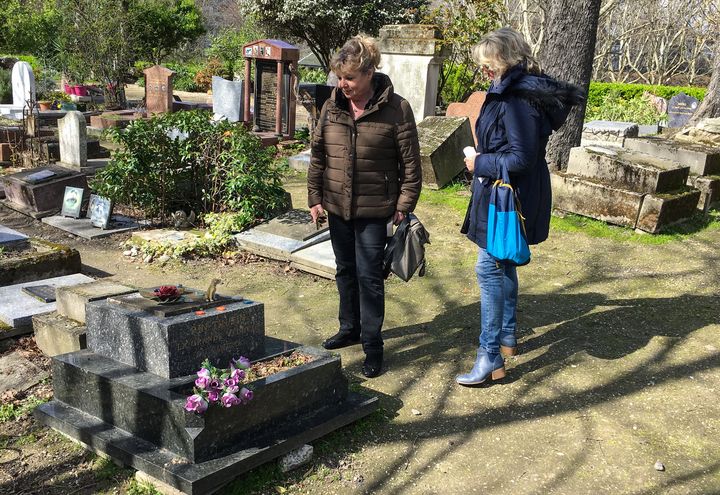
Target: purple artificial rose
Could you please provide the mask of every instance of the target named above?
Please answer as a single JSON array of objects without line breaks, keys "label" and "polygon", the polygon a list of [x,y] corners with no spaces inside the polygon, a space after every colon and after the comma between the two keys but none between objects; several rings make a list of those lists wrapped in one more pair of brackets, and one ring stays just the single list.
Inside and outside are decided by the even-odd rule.
[{"label": "purple artificial rose", "polygon": [[244,379],[246,375],[244,371],[237,368],[233,370],[232,376],[238,383]]},{"label": "purple artificial rose", "polygon": [[219,380],[216,378],[212,378],[209,383],[209,388],[215,389],[219,389],[221,385]]},{"label": "purple artificial rose", "polygon": [[216,389],[211,389],[213,390],[208,390],[208,400],[211,402],[215,402],[219,401],[220,396],[220,392]]},{"label": "purple artificial rose", "polygon": [[189,412],[194,412],[198,414],[202,414],[208,409],[208,403],[199,395],[195,394],[188,397],[185,406],[185,410]]},{"label": "purple artificial rose", "polygon": [[202,389],[206,389],[210,383],[210,378],[203,376],[201,376],[195,380],[195,384],[198,388]]},{"label": "purple artificial rose", "polygon": [[197,373],[197,376],[200,377],[210,378],[210,372],[209,370],[205,368],[201,368]]},{"label": "purple artificial rose", "polygon": [[238,358],[233,360],[233,362],[235,366],[242,369],[246,369],[250,367],[250,360],[247,358],[242,356]]},{"label": "purple artificial rose", "polygon": [[248,388],[243,387],[240,391],[240,397],[243,402],[247,402],[253,399],[254,394],[253,394],[252,390],[246,389]]},{"label": "purple artificial rose", "polygon": [[235,385],[236,386],[230,386],[226,387],[225,391],[228,393],[236,394],[239,390],[239,387]]},{"label": "purple artificial rose", "polygon": [[224,380],[224,386],[227,387],[232,387],[237,385],[238,384],[238,380],[232,376]]},{"label": "purple artificial rose", "polygon": [[221,400],[223,406],[227,408],[231,407],[237,404],[239,401],[238,397],[231,393],[224,393]]}]

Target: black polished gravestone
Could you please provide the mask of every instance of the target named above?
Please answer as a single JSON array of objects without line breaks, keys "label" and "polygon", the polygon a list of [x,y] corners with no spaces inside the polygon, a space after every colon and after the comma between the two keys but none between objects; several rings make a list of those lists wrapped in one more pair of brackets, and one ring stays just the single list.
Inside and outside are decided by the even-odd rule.
[{"label": "black polished gravestone", "polygon": [[685,126],[699,105],[699,100],[684,93],[680,92],[670,99],[668,105],[668,128],[679,128]]},{"label": "black polished gravestone", "polygon": [[[138,309],[126,297],[124,302],[96,301],[86,305],[88,349],[53,357],[54,399],[36,409],[35,414],[40,421],[83,443],[91,450],[103,453],[190,495],[210,494],[241,474],[365,416],[378,408],[377,398],[363,396],[348,390],[348,382],[342,372],[340,357],[322,350],[264,336],[263,304],[246,300],[222,301],[222,305],[200,309],[187,308],[189,312],[165,317],[158,316],[152,308]],[[228,357],[256,355],[259,362],[297,350],[311,357],[310,361],[248,383],[255,396],[248,404],[228,408],[212,405],[202,416],[184,409],[186,399],[192,392],[197,371],[206,356],[214,366],[227,367]],[[172,371],[164,376],[148,371],[163,362],[175,370],[189,370],[182,374]],[[263,339],[257,348],[257,334]]]}]

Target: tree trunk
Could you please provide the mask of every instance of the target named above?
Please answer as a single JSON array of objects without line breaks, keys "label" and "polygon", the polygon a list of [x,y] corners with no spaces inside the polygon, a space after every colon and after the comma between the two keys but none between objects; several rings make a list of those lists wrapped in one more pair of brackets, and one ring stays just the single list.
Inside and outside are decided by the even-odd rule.
[{"label": "tree trunk", "polygon": [[689,121],[687,125],[693,125],[703,118],[715,118],[720,117],[720,42],[716,42],[713,63],[713,70],[709,85],[704,99]]},{"label": "tree trunk", "polygon": [[[601,0],[551,0],[543,46],[540,52],[541,64],[546,73],[555,78],[578,85],[587,93],[591,77],[596,41]],[[571,148],[580,144],[586,105],[583,104],[573,108],[565,124],[551,136],[547,149],[546,159],[551,169],[560,170],[566,168]]]}]

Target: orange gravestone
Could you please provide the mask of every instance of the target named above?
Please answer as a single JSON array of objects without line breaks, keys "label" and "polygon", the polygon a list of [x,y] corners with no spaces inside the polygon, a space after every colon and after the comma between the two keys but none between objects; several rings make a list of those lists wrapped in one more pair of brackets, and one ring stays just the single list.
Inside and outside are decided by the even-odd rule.
[{"label": "orange gravestone", "polygon": [[475,126],[485,99],[486,92],[482,91],[478,91],[471,94],[465,103],[458,102],[449,104],[445,115],[449,117],[451,116],[455,117],[462,116],[468,117],[470,121],[473,139],[475,143],[477,147],[477,138],[475,134]]},{"label": "orange gravestone", "polygon": [[175,72],[160,65],[156,65],[143,71],[145,75],[145,92],[147,115],[172,112],[173,104],[173,80]]}]

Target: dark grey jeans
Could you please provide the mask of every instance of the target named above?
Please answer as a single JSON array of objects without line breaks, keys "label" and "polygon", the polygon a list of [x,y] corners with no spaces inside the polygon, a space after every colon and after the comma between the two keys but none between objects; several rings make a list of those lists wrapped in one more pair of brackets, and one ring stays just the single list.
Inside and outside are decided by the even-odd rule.
[{"label": "dark grey jeans", "polygon": [[336,283],[339,294],[339,313],[340,333],[355,336],[360,336],[365,353],[382,352],[383,346],[381,331],[384,319],[384,281],[382,268],[384,250],[386,243],[386,227],[388,219],[378,218],[360,218],[347,221],[337,215],[329,214],[329,227],[332,245],[336,261]]}]

